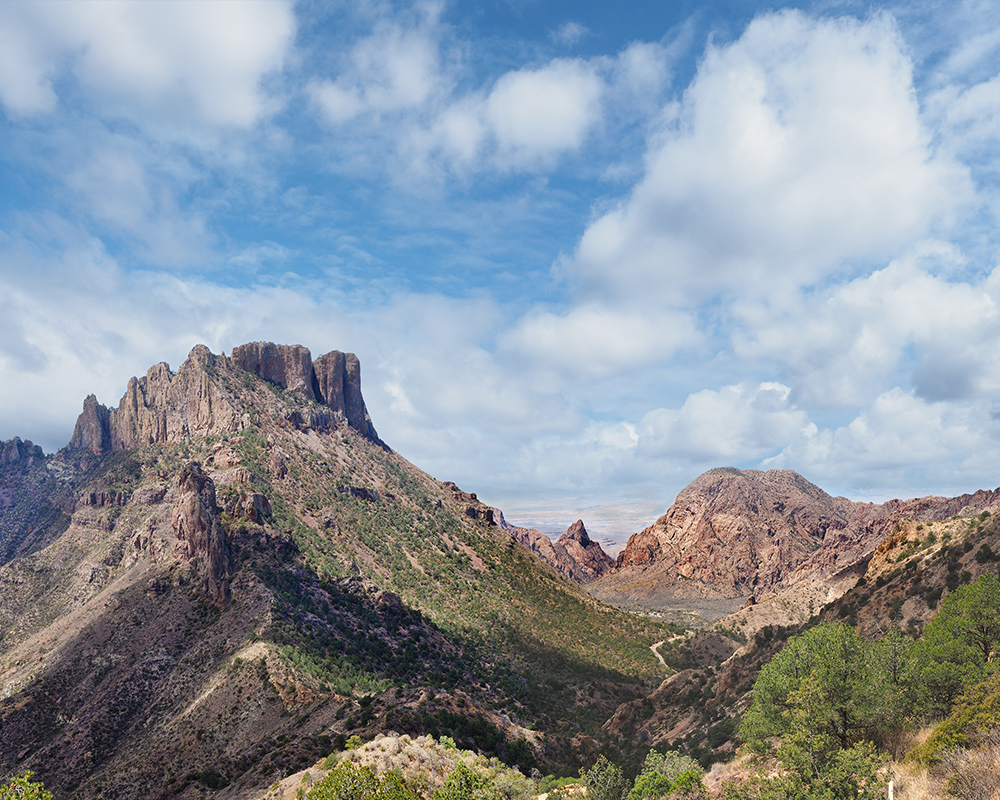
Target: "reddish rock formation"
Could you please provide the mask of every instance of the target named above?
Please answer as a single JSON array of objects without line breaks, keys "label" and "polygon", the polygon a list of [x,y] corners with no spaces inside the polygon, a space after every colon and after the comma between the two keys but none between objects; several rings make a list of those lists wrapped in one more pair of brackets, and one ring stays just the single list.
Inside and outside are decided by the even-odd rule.
[{"label": "reddish rock formation", "polygon": [[614,565],[614,560],[604,552],[599,543],[595,542],[590,539],[582,520],[578,520],[555,542],[545,535],[534,529],[525,528],[508,524],[499,509],[493,509],[495,519],[499,519],[499,525],[521,543],[568,578],[578,583],[587,584],[605,575]]},{"label": "reddish rock formation", "polygon": [[301,345],[279,345],[268,342],[253,342],[233,348],[230,359],[234,365],[279,385],[310,400],[317,400],[313,385],[313,367],[310,351]]},{"label": "reddish rock formation", "polygon": [[615,561],[603,551],[599,543],[592,541],[589,536],[582,520],[578,520],[556,541],[556,547],[562,547],[568,559],[573,565],[570,577],[581,583],[588,583],[601,577],[608,572],[614,565]]},{"label": "reddish rock formation", "polygon": [[831,574],[870,552],[901,517],[925,521],[1000,505],[1000,490],[952,498],[929,497],[906,501],[893,500],[881,505],[853,502],[842,497],[833,497],[791,470],[760,471],[719,468],[703,474],[681,491],[672,507],[650,527],[632,536],[617,560],[613,571],[590,590],[603,599],[650,603],[670,597],[705,598],[745,598],[786,587],[811,574]]},{"label": "reddish rock formation", "polygon": [[109,411],[105,406],[99,404],[95,395],[91,394],[85,399],[82,413],[77,420],[73,435],[68,446],[76,450],[87,450],[98,455],[108,451],[111,445]]},{"label": "reddish rock formation", "polygon": [[239,432],[249,423],[234,397],[217,378],[241,370],[249,371],[313,402],[293,412],[287,423],[299,429],[328,427],[338,418],[372,440],[379,441],[361,395],[359,360],[353,354],[334,351],[318,359],[318,374],[306,347],[257,342],[236,347],[230,359],[212,354],[204,345],[196,345],[175,375],[163,362],[150,368],[144,378],[132,378],[117,408],[107,409],[92,395],[87,398],[67,450],[100,454],[148,444],[183,441],[191,437]]},{"label": "reddish rock formation", "polygon": [[35,460],[40,460],[45,457],[40,446],[35,445],[29,440],[21,440],[18,436],[9,440],[0,442],[0,466],[18,464],[25,464],[29,465]]},{"label": "reddish rock formation", "polygon": [[204,590],[218,602],[226,601],[229,596],[228,580],[231,575],[230,556],[216,501],[215,487],[211,478],[204,474],[198,462],[191,462],[182,468],[178,481],[179,499],[172,516],[172,525],[178,540],[177,549],[179,554],[189,560],[199,559]]}]

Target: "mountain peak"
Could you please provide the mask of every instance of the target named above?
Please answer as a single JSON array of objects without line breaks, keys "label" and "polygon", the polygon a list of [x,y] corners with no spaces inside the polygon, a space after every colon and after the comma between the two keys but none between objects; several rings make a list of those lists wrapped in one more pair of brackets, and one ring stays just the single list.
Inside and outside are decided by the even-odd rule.
[{"label": "mountain peak", "polygon": [[588,533],[582,520],[579,519],[567,529],[567,532],[560,536],[559,542],[563,544],[569,541],[575,541],[585,549],[591,542]]},{"label": "mountain peak", "polygon": [[163,361],[151,367],[144,378],[132,377],[116,409],[101,405],[93,394],[87,397],[67,449],[97,454],[130,449],[138,445],[181,441],[193,436],[236,432],[246,427],[250,410],[261,411],[241,374],[250,373],[312,404],[294,412],[290,422],[303,427],[323,428],[343,422],[374,442],[379,442],[361,393],[360,362],[355,354],[332,351],[313,361],[309,350],[301,345],[280,345],[269,342],[254,342],[234,347],[230,358],[212,353],[203,343],[194,346],[176,374]]}]

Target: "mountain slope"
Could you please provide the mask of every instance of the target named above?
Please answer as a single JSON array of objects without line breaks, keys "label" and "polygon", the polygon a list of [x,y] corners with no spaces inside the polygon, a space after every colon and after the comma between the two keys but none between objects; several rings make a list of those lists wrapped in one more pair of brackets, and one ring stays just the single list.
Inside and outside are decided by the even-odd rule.
[{"label": "mountain slope", "polygon": [[982,510],[1000,504],[1000,490],[952,498],[929,497],[905,501],[894,500],[883,504],[859,503],[831,496],[791,470],[760,471],[719,468],[703,474],[681,491],[672,507],[651,526],[631,537],[611,573],[587,588],[598,598],[621,605],[632,604],[656,609],[670,607],[677,598],[685,598],[690,604],[716,608],[715,617],[736,609],[742,600],[752,595],[756,600],[811,577],[828,578],[870,553],[900,519],[937,520],[965,511]]},{"label": "mountain slope", "polygon": [[[364,407],[356,358],[335,352],[314,360],[305,348],[255,342],[218,357],[199,345],[175,374],[163,363],[131,382],[116,409],[88,397],[68,448],[44,459],[30,446],[14,444],[19,456],[0,470],[3,542],[10,559],[0,570],[0,768],[33,770],[63,797],[193,797],[210,788],[223,797],[247,797],[326,752],[339,736],[388,730],[441,733],[522,764],[574,760],[570,737],[597,728],[616,706],[647,691],[665,673],[648,646],[666,635],[662,627],[602,605],[518,544],[476,497],[425,475],[379,440]],[[27,491],[40,512],[27,520]]]}]

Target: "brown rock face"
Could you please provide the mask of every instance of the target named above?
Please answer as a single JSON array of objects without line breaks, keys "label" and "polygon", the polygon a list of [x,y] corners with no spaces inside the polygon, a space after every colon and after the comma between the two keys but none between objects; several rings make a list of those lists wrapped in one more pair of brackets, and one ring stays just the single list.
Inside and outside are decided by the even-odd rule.
[{"label": "brown rock face", "polygon": [[189,560],[199,559],[204,590],[218,602],[223,602],[229,598],[229,579],[231,575],[230,556],[223,529],[219,517],[214,483],[202,470],[199,462],[191,462],[182,469],[178,479],[179,499],[173,513],[172,525],[178,540],[177,549],[179,554]]},{"label": "brown rock face", "polygon": [[932,497],[906,501],[893,500],[881,505],[854,502],[830,495],[791,470],[758,471],[723,468],[708,471],[681,491],[672,507],[650,527],[632,536],[611,573],[594,587],[598,596],[609,600],[622,593],[637,603],[664,597],[711,598],[745,598],[784,588],[811,574],[831,574],[871,552],[896,521],[904,517],[920,520],[942,519],[969,508],[984,509],[1000,503],[1000,490],[948,499]]},{"label": "brown rock face", "polygon": [[350,426],[372,440],[378,439],[367,411],[361,391],[361,381],[360,362],[354,354],[332,351],[316,359],[313,365],[318,399],[347,421]]},{"label": "brown rock face", "polygon": [[234,365],[279,385],[310,400],[317,400],[313,387],[313,371],[310,350],[300,345],[279,345],[268,342],[253,342],[233,348],[231,359]]},{"label": "brown rock face", "polygon": [[41,447],[33,444],[30,440],[21,440],[18,436],[10,440],[0,442],[0,466],[18,464],[30,464],[35,460],[40,460],[44,458]]},{"label": "brown rock face", "polygon": [[77,421],[69,447],[76,450],[87,450],[98,455],[110,450],[111,442],[109,410],[104,406],[99,404],[95,395],[91,394],[85,399],[83,411]]},{"label": "brown rock face", "polygon": [[325,428],[338,418],[376,442],[378,438],[363,401],[360,383],[360,365],[356,356],[333,351],[317,360],[318,372],[314,368],[309,351],[302,346],[255,342],[235,348],[231,359],[213,354],[203,345],[196,345],[175,375],[164,362],[151,367],[144,378],[132,378],[117,408],[110,409],[98,403],[93,394],[87,398],[68,447],[72,451],[100,454],[163,442],[180,442],[192,437],[238,432],[248,423],[233,397],[216,378],[239,369],[249,371],[314,402],[293,413],[288,423],[300,428]]},{"label": "brown rock face", "polygon": [[562,547],[568,559],[573,566],[571,572],[575,573],[578,577],[569,576],[581,583],[588,583],[601,577],[612,569],[615,563],[613,559],[603,551],[599,543],[595,542],[590,539],[582,520],[576,520],[556,543],[556,547]]},{"label": "brown rock face", "polygon": [[578,520],[555,542],[545,535],[534,529],[525,528],[508,524],[499,509],[493,509],[494,519],[498,519],[501,527],[509,532],[517,540],[569,579],[581,584],[586,584],[598,579],[610,571],[614,565],[614,560],[604,552],[599,543],[595,542],[590,539],[582,520]]}]

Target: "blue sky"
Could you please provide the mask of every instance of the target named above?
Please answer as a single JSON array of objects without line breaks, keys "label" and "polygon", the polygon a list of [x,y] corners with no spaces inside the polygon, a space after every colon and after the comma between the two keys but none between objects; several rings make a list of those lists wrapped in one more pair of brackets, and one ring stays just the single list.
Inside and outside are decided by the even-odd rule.
[{"label": "blue sky", "polygon": [[257,339],[357,352],[362,361],[364,394],[380,436],[411,461],[503,508],[508,519],[556,533],[581,516],[595,533],[621,542],[665,511],[681,487],[713,465],[794,469],[829,491],[860,499],[957,493],[1000,485],[1000,234],[1000,14],[995,3],[511,2],[477,3],[77,2],[0,3],[0,438],[28,437],[51,452],[65,444],[86,394],[115,405],[129,377],[164,359],[176,368],[196,342],[220,351]]}]

